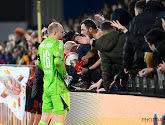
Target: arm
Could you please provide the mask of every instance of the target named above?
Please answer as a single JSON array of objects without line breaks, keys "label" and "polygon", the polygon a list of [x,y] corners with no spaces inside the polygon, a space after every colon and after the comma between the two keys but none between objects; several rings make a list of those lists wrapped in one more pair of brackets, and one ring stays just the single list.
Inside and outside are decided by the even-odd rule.
[{"label": "arm", "polygon": [[65,76],[67,74],[66,69],[64,62],[61,58],[57,57],[54,59],[54,63],[59,73],[63,76]]},{"label": "arm", "polygon": [[[89,70],[93,70],[100,66],[101,64],[101,57],[100,59],[95,62],[97,63],[95,63],[87,69],[87,68],[80,67],[82,71],[77,74],[80,74],[82,75],[88,72]],[[100,52],[98,50],[98,54],[100,58]]]},{"label": "arm", "polygon": [[101,67],[102,73],[103,85],[105,90],[108,90],[112,79],[113,79],[111,75],[111,70],[112,64],[111,59],[106,56],[105,54],[101,53],[100,52],[101,56]]},{"label": "arm", "polygon": [[88,59],[94,56],[96,52],[96,50],[93,46],[92,49],[84,56],[83,56],[81,60],[83,61],[87,58]]},{"label": "arm", "polygon": [[64,61],[64,49],[60,49],[60,48],[64,48],[64,44],[62,43],[60,43],[60,42],[63,42],[61,41],[60,40],[58,45],[55,46],[54,51],[54,62],[55,66],[60,74],[63,76],[65,76],[67,73]]},{"label": "arm", "polygon": [[88,90],[91,90],[95,88],[99,89],[103,80],[102,81],[102,77],[98,82],[93,84],[93,85],[90,86]]},{"label": "arm", "polygon": [[83,75],[87,73],[89,70],[93,70],[100,66],[101,64],[101,59],[98,60],[98,61],[88,68],[79,67],[81,68],[81,71],[77,73]]},{"label": "arm", "polygon": [[97,62],[93,64],[93,65],[89,67],[90,70],[94,70],[95,69],[101,65],[101,57],[98,61],[97,59]]}]

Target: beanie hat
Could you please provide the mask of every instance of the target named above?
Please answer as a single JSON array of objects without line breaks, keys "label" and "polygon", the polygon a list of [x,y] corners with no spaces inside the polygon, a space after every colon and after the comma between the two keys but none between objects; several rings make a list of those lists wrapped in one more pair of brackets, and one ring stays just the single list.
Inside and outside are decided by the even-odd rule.
[{"label": "beanie hat", "polygon": [[158,27],[156,28],[155,28],[151,30],[147,33],[145,37],[147,39],[147,43],[148,41],[152,46],[152,44],[156,45],[158,43],[163,39],[164,39],[165,33],[163,29],[159,27]]},{"label": "beanie hat", "polygon": [[69,31],[65,36],[66,41],[72,41],[73,36],[75,35],[75,31]]},{"label": "beanie hat", "polygon": [[15,33],[21,36],[25,35],[24,34],[24,29],[19,27],[15,29],[14,32]]},{"label": "beanie hat", "polygon": [[121,25],[125,26],[129,23],[132,18],[131,16],[126,9],[120,8],[118,9],[117,9],[113,12],[112,16],[112,20],[116,21],[117,19],[119,21]]}]

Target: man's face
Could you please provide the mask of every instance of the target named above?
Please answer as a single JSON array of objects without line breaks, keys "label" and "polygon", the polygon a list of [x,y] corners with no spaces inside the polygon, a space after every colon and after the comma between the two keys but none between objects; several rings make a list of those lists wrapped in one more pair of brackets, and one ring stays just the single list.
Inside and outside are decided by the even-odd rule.
[{"label": "man's face", "polygon": [[15,42],[15,36],[13,35],[14,36],[9,36],[8,40],[10,41],[8,42]]},{"label": "man's face", "polygon": [[86,35],[90,36],[88,35],[90,35],[89,31],[85,25],[86,24],[82,24],[81,27],[81,34]]},{"label": "man's face", "polygon": [[135,12],[135,16],[136,16],[140,13],[139,12],[135,6],[135,10],[134,8]]},{"label": "man's face", "polygon": [[33,46],[32,49],[32,54],[37,55],[38,49],[37,48]]},{"label": "man's face", "polygon": [[16,47],[13,52],[14,57],[17,58],[20,54],[20,49],[19,51]]},{"label": "man's face", "polygon": [[60,24],[58,27],[57,37],[58,35],[58,40],[63,40],[64,35],[65,36],[63,28]]}]

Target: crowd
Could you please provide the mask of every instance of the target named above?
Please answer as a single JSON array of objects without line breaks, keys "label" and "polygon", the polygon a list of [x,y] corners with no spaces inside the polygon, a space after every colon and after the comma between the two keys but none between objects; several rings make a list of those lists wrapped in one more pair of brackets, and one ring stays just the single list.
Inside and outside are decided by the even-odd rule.
[{"label": "crowd", "polygon": [[[65,45],[65,56],[70,52],[76,52],[78,55],[78,62],[84,61],[86,63],[81,67],[81,72],[77,73],[77,72],[74,68],[70,66],[66,66],[68,73],[74,78],[71,82],[70,87],[76,89],[88,89],[90,90],[95,88],[99,91],[125,91],[127,82],[129,76],[140,76],[138,77],[150,76],[151,77],[158,72],[163,73],[164,69],[164,58],[163,47],[165,23],[164,19],[165,17],[165,12],[164,1],[156,0],[133,0],[129,1],[119,2],[113,6],[105,2],[104,7],[100,12],[91,14],[85,14],[81,16],[76,19],[70,19],[62,23],[65,33],[64,41]],[[8,35],[8,42],[6,43],[0,42],[0,64],[22,64],[29,65],[34,64],[37,57],[38,45],[39,47],[38,38],[38,32],[31,30],[24,31],[22,28],[19,27],[14,30],[13,34]],[[48,36],[46,32],[47,28],[42,28],[42,39],[44,39]],[[85,40],[88,35],[91,41],[93,42]]]},{"label": "crowd", "polygon": [[[164,74],[165,72],[165,31],[165,1],[157,0],[132,0],[128,2],[120,2],[116,5],[112,5],[105,3],[103,8],[100,12],[92,14],[85,14],[76,19],[70,19],[62,23],[64,28],[65,34],[63,41],[65,43],[64,48],[64,56],[67,56],[71,52],[77,53],[79,63],[83,61],[83,65],[79,67],[80,71],[78,73],[74,66],[66,66],[67,72],[73,78],[69,86],[70,89],[83,90],[96,90],[97,92],[104,91],[126,91],[127,82],[130,77],[152,77],[155,75]],[[38,49],[40,43],[38,43],[38,31],[29,30],[25,31],[22,28],[18,27],[8,37],[8,42],[6,43],[0,42],[0,64],[9,64],[32,65],[36,65]],[[44,76],[43,72],[37,66],[37,73],[33,68],[33,74],[28,83],[27,92],[31,93],[33,81],[36,88],[41,88],[35,83],[43,83],[42,77]],[[32,111],[32,114],[42,111],[39,109],[34,109],[33,104],[38,108],[39,103],[35,104],[35,100],[31,100],[31,95],[29,95],[26,107],[26,111]],[[42,28],[42,40],[47,39],[47,28]],[[42,102],[42,91],[41,89],[38,98]],[[38,124],[41,115],[38,113],[36,124]],[[28,125],[34,123],[34,116],[32,118]]]}]

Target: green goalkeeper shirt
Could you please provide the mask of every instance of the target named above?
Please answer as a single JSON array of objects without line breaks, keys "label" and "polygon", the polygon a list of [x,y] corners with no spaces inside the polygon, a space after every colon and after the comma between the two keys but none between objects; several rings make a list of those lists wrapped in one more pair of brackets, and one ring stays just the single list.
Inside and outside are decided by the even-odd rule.
[{"label": "green goalkeeper shirt", "polygon": [[38,54],[37,65],[43,70],[44,74],[44,94],[49,95],[58,95],[63,98],[63,99],[68,106],[69,106],[69,91],[66,85],[64,79],[63,81],[63,76],[65,76],[67,72],[66,73],[66,69],[64,61],[64,46],[63,41],[54,39],[52,38],[47,38],[41,43],[38,50]]}]

